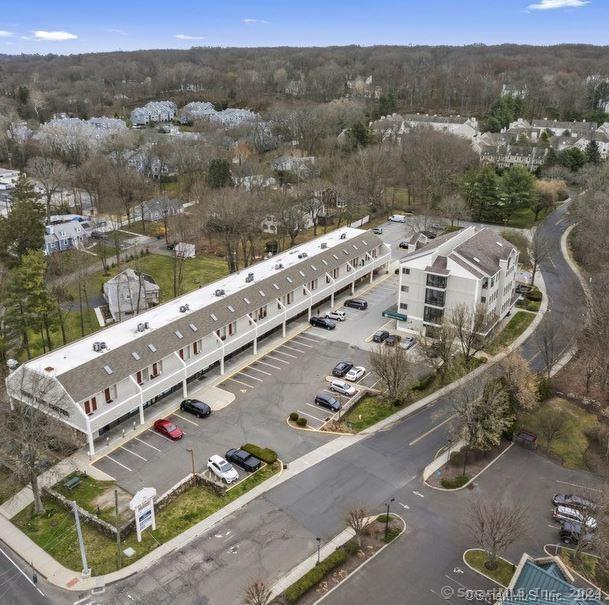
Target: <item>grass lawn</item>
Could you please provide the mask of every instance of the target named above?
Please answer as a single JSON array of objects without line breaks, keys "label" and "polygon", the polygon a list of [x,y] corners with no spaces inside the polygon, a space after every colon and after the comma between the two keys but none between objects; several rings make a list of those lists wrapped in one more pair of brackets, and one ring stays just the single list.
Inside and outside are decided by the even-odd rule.
[{"label": "grass lawn", "polygon": [[484,564],[487,559],[487,553],[483,550],[476,549],[468,551],[465,555],[465,559],[467,563],[475,569],[491,578],[503,586],[507,587],[514,573],[514,568],[512,564],[501,558],[498,561],[498,567],[494,570],[487,569]]},{"label": "grass lawn", "polygon": [[524,332],[531,323],[535,317],[532,313],[528,313],[523,311],[517,311],[504,328],[492,341],[487,348],[487,351],[492,354],[496,354],[503,348],[509,345]]},{"label": "grass lawn", "polygon": [[23,485],[17,481],[15,477],[7,468],[0,466],[0,504],[4,503],[22,489]]},{"label": "grass lawn", "polygon": [[568,420],[562,432],[550,445],[550,453],[559,457],[567,467],[587,469],[584,457],[590,443],[586,433],[599,424],[595,415],[587,412],[563,399],[555,398],[541,405],[537,409],[523,417],[520,422],[521,426],[538,434],[542,447],[546,447],[543,436],[543,428],[545,420],[548,416],[561,411],[568,415]]},{"label": "grass lawn", "polygon": [[354,432],[359,432],[372,425],[384,419],[403,408],[403,406],[395,406],[382,402],[378,396],[368,396],[362,397],[362,400],[343,417],[342,422],[348,429]]},{"label": "grass lawn", "polygon": [[[510,218],[506,225],[507,227],[525,229],[529,229],[536,224],[534,212],[529,208],[522,208],[515,211]],[[537,222],[541,221],[554,209],[550,209],[545,211],[540,212],[538,217]]]},{"label": "grass lawn", "polygon": [[[54,490],[70,500],[75,500],[79,506],[97,515],[97,508],[93,501],[108,490],[113,488],[116,483],[112,481],[99,481],[85,475],[80,475],[81,481],[76,487],[71,490],[63,486],[67,480],[79,473],[73,473],[53,486]],[[100,511],[99,517],[115,526],[115,518],[114,507],[110,507]]]},{"label": "grass lawn", "polygon": [[[130,560],[123,556],[122,565],[127,565],[155,549],[158,545],[171,539],[219,510],[279,471],[279,464],[263,467],[263,468],[229,490],[223,498],[209,489],[199,486],[189,488],[156,514],[157,530],[144,532],[142,542],[138,543],[135,532],[129,535],[122,543],[122,550],[131,546],[136,553]],[[81,570],[81,563],[72,513],[46,498],[45,505],[47,512],[39,517],[32,517],[32,506],[27,507],[11,520],[14,524],[64,566],[74,570]],[[82,527],[89,565],[93,571],[93,575],[103,575],[118,569],[116,541],[83,523]],[[90,502],[97,488],[85,485],[79,497],[86,501]]]}]

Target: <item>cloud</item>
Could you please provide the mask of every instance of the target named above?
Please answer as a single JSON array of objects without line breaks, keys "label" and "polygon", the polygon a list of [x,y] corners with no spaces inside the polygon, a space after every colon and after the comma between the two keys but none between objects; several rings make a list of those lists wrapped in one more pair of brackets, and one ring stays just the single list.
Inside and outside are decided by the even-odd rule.
[{"label": "cloud", "polygon": [[270,22],[266,20],[261,19],[249,18],[244,18],[243,20],[242,18],[242,23],[247,24],[262,24],[266,25],[270,24]]},{"label": "cloud", "polygon": [[534,10],[547,10],[567,8],[581,8],[590,3],[589,0],[540,0],[539,2],[529,5],[528,8]]},{"label": "cloud", "polygon": [[111,28],[113,29],[108,29],[107,32],[110,33],[117,34],[123,36],[127,36],[128,34],[127,32],[121,29],[117,29]]},{"label": "cloud", "polygon": [[11,37],[13,36],[13,32],[8,31],[4,30],[0,30],[0,38],[6,38]]},{"label": "cloud", "polygon": [[64,41],[77,39],[79,37],[76,35],[68,32],[62,31],[54,31],[36,30],[33,32],[35,38],[40,40],[51,41]]},{"label": "cloud", "polygon": [[184,34],[178,34],[174,37],[180,40],[203,40],[206,38],[203,36],[196,36]]}]

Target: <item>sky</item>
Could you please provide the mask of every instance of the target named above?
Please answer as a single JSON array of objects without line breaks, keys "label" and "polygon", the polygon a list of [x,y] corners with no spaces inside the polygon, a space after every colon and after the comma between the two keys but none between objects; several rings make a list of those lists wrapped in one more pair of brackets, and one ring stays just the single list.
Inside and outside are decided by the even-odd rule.
[{"label": "sky", "polygon": [[58,53],[62,54],[105,51],[162,48],[188,48],[195,46],[306,46],[398,44],[459,45],[477,43],[491,44],[506,43],[551,45],[561,43],[609,44],[609,0],[308,0],[297,2],[282,0],[182,0],[175,2],[160,0],[24,0],[16,2],[0,1],[0,44],[0,53]]}]

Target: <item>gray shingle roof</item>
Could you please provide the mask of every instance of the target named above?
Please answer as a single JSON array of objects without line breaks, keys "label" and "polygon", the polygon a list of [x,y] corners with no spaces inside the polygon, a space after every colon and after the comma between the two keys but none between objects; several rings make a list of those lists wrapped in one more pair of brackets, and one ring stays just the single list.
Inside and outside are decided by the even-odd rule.
[{"label": "gray shingle roof", "polygon": [[494,275],[499,269],[499,261],[507,259],[515,248],[512,244],[503,238],[496,232],[489,228],[483,228],[466,241],[456,247],[454,251],[487,275]]}]

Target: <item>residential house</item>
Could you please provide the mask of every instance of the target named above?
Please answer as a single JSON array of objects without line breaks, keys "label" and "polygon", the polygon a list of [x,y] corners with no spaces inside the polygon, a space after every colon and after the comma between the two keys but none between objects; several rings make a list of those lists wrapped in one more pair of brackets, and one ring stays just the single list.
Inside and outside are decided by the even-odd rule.
[{"label": "residential house", "polygon": [[44,251],[45,255],[50,255],[57,252],[62,252],[76,248],[82,248],[89,239],[92,233],[95,228],[95,224],[84,217],[79,217],[76,215],[67,215],[77,217],[73,218],[62,219],[62,217],[52,217],[51,223],[45,226],[44,247]]},{"label": "residential house", "polygon": [[197,120],[208,119],[212,114],[217,113],[212,103],[208,102],[191,102],[184,106],[180,111],[179,120],[181,124],[191,124]]},{"label": "residential house", "polygon": [[119,322],[142,312],[159,303],[160,295],[160,288],[150,275],[128,268],[103,284],[103,295],[108,304],[110,313],[115,321]]},{"label": "residential house", "polygon": [[529,170],[534,171],[543,165],[548,151],[548,146],[502,143],[497,144],[484,145],[479,145],[479,150],[481,161],[485,163],[491,163],[501,168],[507,168],[518,165],[527,167]]},{"label": "residential house", "polygon": [[258,174],[256,175],[250,175],[234,178],[233,181],[236,187],[240,187],[246,191],[254,191],[264,189],[273,189],[278,187],[277,181],[274,177]]},{"label": "residential house", "polygon": [[144,126],[152,123],[167,122],[171,121],[176,117],[177,111],[177,105],[172,101],[152,101],[141,107],[135,108],[131,113],[130,117],[132,125],[137,126]]},{"label": "residential house", "polygon": [[549,120],[546,118],[542,119],[534,119],[531,124],[534,128],[541,128],[547,130],[552,134],[556,136],[560,136],[567,135],[575,137],[589,137],[597,131],[597,125],[595,122],[581,121],[565,121]]},{"label": "residential house", "polygon": [[466,117],[458,115],[454,116],[443,116],[424,114],[408,114],[404,116],[404,125],[409,128],[422,127],[431,128],[438,131],[456,135],[467,139],[472,140],[479,134],[479,125],[476,117]]},{"label": "residential house", "polygon": [[420,332],[431,332],[459,305],[464,305],[473,313],[481,304],[489,316],[489,332],[499,320],[509,314],[516,301],[515,288],[519,254],[516,248],[492,229],[471,227],[440,236],[425,244],[414,250],[400,260],[399,285],[397,311],[405,316],[405,320],[398,322],[398,329]]},{"label": "residential house", "polygon": [[159,197],[144,201],[134,207],[132,211],[133,220],[158,221],[163,220],[168,217],[184,213],[184,205],[182,201],[177,199],[171,199],[165,196],[159,196]]},{"label": "residential house", "polygon": [[290,173],[294,175],[299,179],[306,179],[314,175],[315,158],[314,156],[304,157],[284,155],[273,160],[272,163],[272,169],[278,173]]}]

